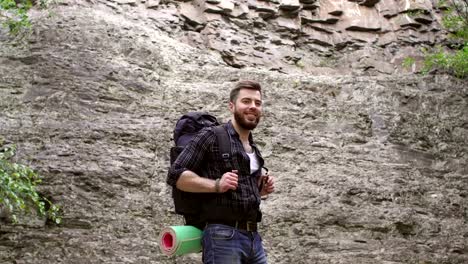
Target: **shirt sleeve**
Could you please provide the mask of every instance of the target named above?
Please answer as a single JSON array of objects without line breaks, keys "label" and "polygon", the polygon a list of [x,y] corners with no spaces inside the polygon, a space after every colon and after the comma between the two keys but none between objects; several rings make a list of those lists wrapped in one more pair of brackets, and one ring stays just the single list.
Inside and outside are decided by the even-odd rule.
[{"label": "shirt sleeve", "polygon": [[195,136],[193,138],[179,155],[175,161],[169,169],[166,182],[170,185],[174,187],[176,186],[176,183],[182,173],[187,170],[197,172],[205,159],[207,158],[207,154],[210,150],[213,143],[215,139],[215,135],[212,128],[206,128],[199,133]]}]

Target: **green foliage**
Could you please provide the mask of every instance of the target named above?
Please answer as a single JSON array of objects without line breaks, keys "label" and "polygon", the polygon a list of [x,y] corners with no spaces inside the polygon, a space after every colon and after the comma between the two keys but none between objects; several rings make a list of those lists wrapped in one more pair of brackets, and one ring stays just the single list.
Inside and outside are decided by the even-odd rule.
[{"label": "green foliage", "polygon": [[450,32],[450,36],[455,39],[466,43],[468,39],[468,0],[443,0],[439,3],[447,7],[444,13],[442,21],[443,26]]},{"label": "green foliage", "polygon": [[28,11],[34,6],[38,8],[44,9],[48,7],[52,4],[57,2],[60,0],[0,0],[0,27],[4,27],[8,29],[9,33],[15,36],[22,35],[21,33],[27,33],[31,27],[31,23],[28,15]]},{"label": "green foliage", "polygon": [[427,14],[427,11],[426,10],[416,9],[412,9],[414,10],[410,10],[406,11],[406,14],[411,17],[416,17]]},{"label": "green foliage", "polygon": [[403,67],[408,69],[412,67],[414,65],[415,61],[415,59],[411,57],[407,57],[403,60],[402,65]]},{"label": "green foliage", "polygon": [[426,73],[435,68],[440,69],[462,79],[468,77],[468,44],[466,41],[464,47],[454,53],[449,53],[442,51],[442,47],[438,47],[437,52],[427,52],[424,63],[423,72]]},{"label": "green foliage", "polygon": [[[10,147],[3,147],[0,150],[0,205],[10,213],[14,222],[18,222],[18,215],[31,214],[34,210],[41,216],[45,216],[58,224],[62,221],[59,215],[59,207],[37,192],[36,187],[41,183],[41,179],[39,175],[27,166],[13,162],[12,157],[16,154],[16,149],[15,145]],[[0,146],[2,145],[0,141]]]},{"label": "green foliage", "polygon": [[455,41],[454,47],[458,50],[454,52],[445,52],[439,45],[434,51],[425,51],[426,56],[424,62],[423,72],[426,73],[434,69],[442,70],[459,78],[468,78],[468,0],[443,0],[439,2],[439,7],[445,9],[442,21],[443,26],[449,31],[451,39]]},{"label": "green foliage", "polygon": [[0,0],[0,18],[3,26],[8,28],[10,33],[14,34],[18,34],[22,29],[29,28],[31,24],[30,23],[27,13],[32,6],[32,2],[29,0]]}]

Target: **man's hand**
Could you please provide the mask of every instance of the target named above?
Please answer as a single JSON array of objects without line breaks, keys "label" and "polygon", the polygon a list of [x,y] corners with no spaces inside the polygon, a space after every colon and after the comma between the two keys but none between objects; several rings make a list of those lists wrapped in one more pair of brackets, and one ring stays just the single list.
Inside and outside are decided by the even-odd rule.
[{"label": "man's hand", "polygon": [[273,192],[274,192],[274,178],[271,176],[267,175],[263,175],[260,177],[261,185],[260,183],[261,188],[260,193],[261,196],[265,196]]},{"label": "man's hand", "polygon": [[230,190],[234,190],[237,188],[238,184],[238,171],[236,170],[232,170],[232,172],[227,172],[223,174],[220,180],[219,185],[219,192],[222,193],[226,192]]}]

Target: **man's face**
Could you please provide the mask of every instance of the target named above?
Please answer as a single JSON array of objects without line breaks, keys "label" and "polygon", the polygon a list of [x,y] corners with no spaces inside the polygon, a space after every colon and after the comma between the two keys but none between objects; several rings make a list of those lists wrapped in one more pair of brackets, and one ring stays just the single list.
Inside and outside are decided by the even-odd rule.
[{"label": "man's face", "polygon": [[252,130],[256,127],[260,120],[262,113],[262,103],[261,94],[259,91],[248,89],[241,89],[237,98],[235,102],[230,102],[230,109],[234,116],[236,123],[242,128],[248,130]]}]

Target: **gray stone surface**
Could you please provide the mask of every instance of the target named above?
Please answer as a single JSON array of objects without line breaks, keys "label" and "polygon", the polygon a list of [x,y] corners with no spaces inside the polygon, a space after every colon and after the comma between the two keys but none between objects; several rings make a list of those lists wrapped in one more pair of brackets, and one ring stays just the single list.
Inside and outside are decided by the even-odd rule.
[{"label": "gray stone surface", "polygon": [[[125,12],[125,16],[143,18],[142,13],[152,18],[156,25],[161,28],[173,38],[198,48],[203,48],[215,51],[225,59],[225,63],[235,68],[250,67],[259,67],[289,73],[311,73],[320,70],[315,63],[303,64],[300,68],[284,59],[289,56],[289,46],[283,42],[292,42],[295,51],[302,53],[310,52],[309,42],[316,41],[314,50],[321,50],[317,55],[325,59],[332,54],[339,61],[338,65],[345,65],[338,71],[348,74],[371,74],[375,72],[361,69],[373,69],[376,65],[365,65],[366,61],[354,61],[350,63],[345,48],[365,50],[372,50],[372,54],[384,54],[383,57],[376,57],[369,61],[377,61],[383,58],[394,69],[390,71],[387,64],[376,72],[390,74],[404,71],[392,51],[387,45],[392,44],[403,48],[419,58],[423,55],[420,48],[446,44],[446,33],[440,30],[441,10],[433,1],[401,1],[355,0],[351,1],[333,0],[313,0],[299,1],[295,0],[267,1],[260,0],[218,1],[193,0],[175,1],[148,1],[144,4],[137,1],[114,1],[98,0],[102,4],[109,6],[118,12]],[[252,41],[240,42],[229,42],[223,34],[213,34],[211,30],[204,30],[205,27],[212,28],[217,32],[222,30],[246,40],[255,36],[259,36]],[[417,62],[413,71],[419,72],[421,63]],[[171,15],[173,21],[166,20],[168,11]],[[263,50],[254,49],[258,45],[262,45]],[[194,32],[199,33],[194,41]],[[311,31],[322,31],[314,35]],[[286,40],[277,43],[278,38]],[[376,45],[376,43],[385,43],[385,45]],[[143,11],[144,7],[150,10]]]},{"label": "gray stone surface", "polygon": [[[48,12],[33,12],[34,30],[26,46],[10,46],[1,35],[0,57],[0,136],[18,145],[18,159],[38,170],[45,179],[39,191],[63,207],[63,224],[57,226],[39,219],[22,225],[12,225],[2,218],[0,227],[0,263],[200,263],[200,254],[168,259],[158,251],[158,234],[162,227],[182,223],[182,219],[173,213],[169,189],[165,182],[172,129],[177,118],[186,111],[207,110],[227,121],[228,115],[226,98],[232,85],[240,79],[256,79],[263,84],[265,91],[265,115],[261,125],[255,132],[258,143],[276,180],[276,192],[263,202],[264,220],[260,228],[270,263],[349,263],[353,264],[438,263],[462,264],[468,262],[467,196],[468,192],[468,87],[466,82],[442,75],[415,76],[394,67],[414,48],[399,41],[405,37],[406,31],[385,40],[367,32],[336,32],[336,27],[326,27],[333,32],[315,31],[325,35],[292,40],[289,36],[294,30],[279,30],[271,27],[282,20],[265,21],[251,12],[237,20],[227,20],[224,14],[207,15],[207,24],[195,31],[179,13],[182,4],[194,4],[190,1],[163,1],[149,9],[137,2],[135,7],[124,3],[109,8],[107,0],[94,3],[75,1],[54,7],[50,16]],[[349,15],[345,8],[337,25]],[[392,22],[402,15],[389,15]],[[253,1],[239,1],[249,7]],[[280,5],[281,1],[269,1],[273,5]],[[380,43],[380,48],[368,43]],[[341,51],[329,51],[329,46]],[[302,4],[315,1],[298,1]]]},{"label": "gray stone surface", "polygon": [[[384,54],[383,58],[394,68],[390,72],[387,64],[376,72],[392,74],[404,71],[388,44],[400,46],[418,59],[422,57],[421,47],[431,47],[437,44],[446,44],[446,33],[440,30],[441,10],[431,1],[343,1],[339,0],[275,1],[246,0],[236,1],[229,0],[217,1],[194,0],[174,1],[118,1],[96,0],[99,4],[112,8],[115,12],[140,21],[151,19],[154,25],[163,30],[171,37],[197,48],[211,49],[225,58],[225,63],[234,67],[259,67],[289,73],[312,73],[318,71],[316,63],[307,63],[300,67],[285,60],[289,55],[290,46],[283,43],[292,42],[295,51],[302,53],[310,52],[310,42],[321,39],[315,43],[314,51],[321,50],[317,55],[325,59],[331,54],[339,61],[338,65],[346,65],[338,71],[348,74],[373,74],[373,71],[361,70],[374,68],[376,65],[365,65],[366,61],[348,63],[348,52],[343,48],[372,50],[372,54]],[[252,41],[238,42],[228,42],[223,34],[213,34],[211,30],[204,30],[207,27],[225,31],[232,35],[247,40],[253,36],[260,36]],[[417,62],[413,72],[419,72],[421,63]],[[258,45],[263,45],[263,50],[254,49]],[[314,35],[311,31],[322,31]],[[380,60],[381,56],[372,59]],[[278,42],[277,38],[285,41]]]}]

